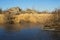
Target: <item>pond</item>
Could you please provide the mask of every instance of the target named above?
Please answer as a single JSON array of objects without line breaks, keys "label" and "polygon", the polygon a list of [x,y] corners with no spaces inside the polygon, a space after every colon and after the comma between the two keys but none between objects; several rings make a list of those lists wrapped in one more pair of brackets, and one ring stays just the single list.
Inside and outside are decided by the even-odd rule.
[{"label": "pond", "polygon": [[0,40],[60,40],[60,32],[58,31],[47,31],[49,30],[46,31],[42,29],[40,25],[36,24],[38,25],[34,24],[24,24],[23,25],[21,24],[22,25],[18,24],[11,25],[13,24],[9,24],[7,25],[1,25],[0,28]]}]

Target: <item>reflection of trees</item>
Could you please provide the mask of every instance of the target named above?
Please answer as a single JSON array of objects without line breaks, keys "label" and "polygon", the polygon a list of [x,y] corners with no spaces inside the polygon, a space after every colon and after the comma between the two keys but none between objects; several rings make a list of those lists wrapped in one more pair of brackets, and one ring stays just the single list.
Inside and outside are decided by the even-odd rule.
[{"label": "reflection of trees", "polygon": [[53,40],[60,40],[60,32],[58,31],[53,31],[52,36]]},{"label": "reflection of trees", "polygon": [[5,24],[5,30],[9,32],[13,30],[14,29],[12,25],[10,24]]},{"label": "reflection of trees", "polygon": [[20,31],[20,30],[22,27],[22,25],[18,24],[5,24],[4,26],[6,31],[10,32],[13,31]]}]

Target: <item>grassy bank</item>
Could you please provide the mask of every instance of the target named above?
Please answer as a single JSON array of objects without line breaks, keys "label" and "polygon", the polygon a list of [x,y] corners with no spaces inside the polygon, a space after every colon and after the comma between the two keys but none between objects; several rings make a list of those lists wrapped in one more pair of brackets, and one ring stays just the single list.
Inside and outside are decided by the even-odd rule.
[{"label": "grassy bank", "polygon": [[6,22],[6,18],[4,14],[0,14],[0,24],[4,24]]},{"label": "grassy bank", "polygon": [[14,22],[15,24],[20,23],[26,23],[24,22],[29,23],[34,23],[45,24],[53,22],[54,19],[56,19],[55,16],[55,14],[47,14],[49,13],[45,14],[26,14],[28,13],[25,14],[13,15],[12,14],[10,19],[8,19],[9,17],[4,14],[0,14],[0,24],[4,24],[5,23],[9,20]]},{"label": "grassy bank", "polygon": [[18,23],[26,21],[27,22],[37,23],[44,24],[49,23],[53,21],[55,17],[55,14],[22,14],[18,15],[14,15],[12,16],[16,18],[12,20],[14,20],[14,23]]}]

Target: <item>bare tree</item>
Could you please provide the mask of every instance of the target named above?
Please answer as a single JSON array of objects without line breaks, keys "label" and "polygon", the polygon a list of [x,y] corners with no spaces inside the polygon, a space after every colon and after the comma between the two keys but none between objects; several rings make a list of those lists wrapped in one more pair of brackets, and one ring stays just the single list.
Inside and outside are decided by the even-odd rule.
[{"label": "bare tree", "polygon": [[56,30],[60,30],[60,9],[57,9],[53,12],[51,13],[55,14],[55,18],[52,25],[54,25]]},{"label": "bare tree", "polygon": [[0,14],[2,14],[2,9],[0,7]]}]

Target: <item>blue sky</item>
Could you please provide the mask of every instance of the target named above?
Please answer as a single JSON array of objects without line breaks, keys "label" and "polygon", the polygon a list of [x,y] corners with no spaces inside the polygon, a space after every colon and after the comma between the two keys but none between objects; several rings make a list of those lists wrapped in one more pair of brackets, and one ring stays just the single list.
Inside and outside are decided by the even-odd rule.
[{"label": "blue sky", "polygon": [[37,10],[42,11],[46,10],[51,11],[55,9],[53,8],[59,8],[60,6],[60,0],[0,0],[0,8],[2,8],[4,10],[9,8],[18,6],[19,7],[22,9],[23,9],[23,10],[28,8]]}]

